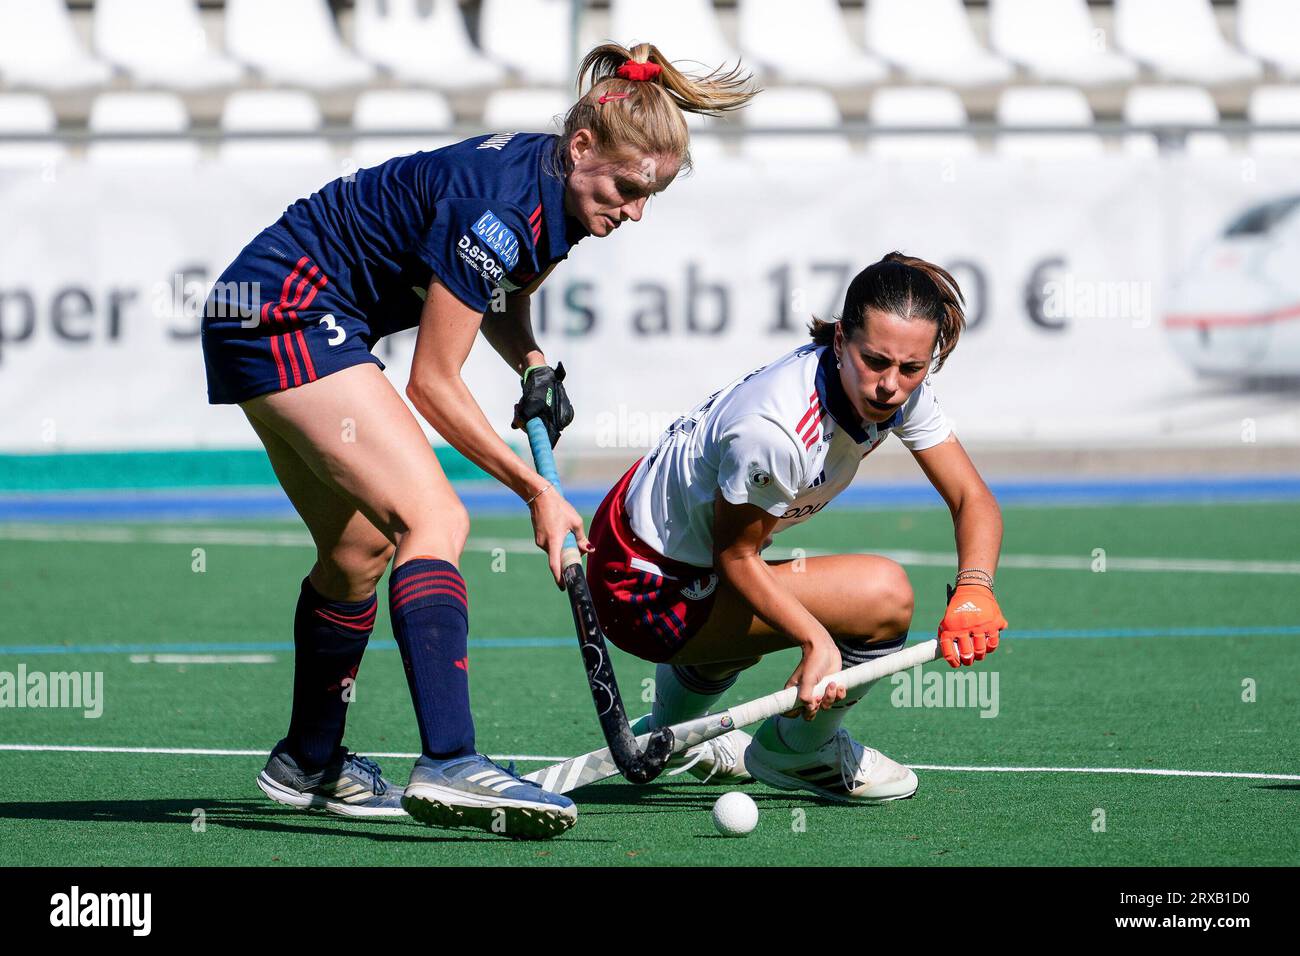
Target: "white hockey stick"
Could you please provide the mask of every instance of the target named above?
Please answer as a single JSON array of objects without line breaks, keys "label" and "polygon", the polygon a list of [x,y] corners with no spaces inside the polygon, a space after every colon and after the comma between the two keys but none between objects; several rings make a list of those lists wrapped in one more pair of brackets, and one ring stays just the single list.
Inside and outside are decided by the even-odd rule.
[{"label": "white hockey stick", "polygon": [[[792,710],[798,702],[798,687],[789,688],[720,712],[677,724],[669,728],[674,735],[673,754],[679,754],[692,747],[728,732]],[[578,788],[620,774],[609,749],[605,748],[572,758],[530,773],[524,777],[552,793],[566,793]],[[850,690],[933,660],[938,656],[938,641],[931,639],[878,659],[858,665],[826,678],[816,686],[820,694],[831,681]],[[637,737],[638,746],[644,747],[649,734]]]}]

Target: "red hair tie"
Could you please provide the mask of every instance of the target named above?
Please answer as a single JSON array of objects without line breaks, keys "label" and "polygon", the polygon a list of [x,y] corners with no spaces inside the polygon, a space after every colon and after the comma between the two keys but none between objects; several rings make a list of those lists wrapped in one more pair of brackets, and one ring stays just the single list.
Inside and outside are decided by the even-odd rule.
[{"label": "red hair tie", "polygon": [[620,77],[631,81],[642,82],[654,79],[662,72],[662,67],[657,64],[648,62],[644,63],[629,60],[617,69],[616,74]]}]

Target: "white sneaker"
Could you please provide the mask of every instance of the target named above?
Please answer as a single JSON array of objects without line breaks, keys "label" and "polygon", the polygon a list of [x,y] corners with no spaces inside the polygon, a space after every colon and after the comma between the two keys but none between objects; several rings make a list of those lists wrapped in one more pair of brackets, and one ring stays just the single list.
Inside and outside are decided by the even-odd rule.
[{"label": "white sneaker", "polygon": [[[745,768],[744,754],[752,739],[749,734],[737,729],[698,745],[670,758],[666,764],[667,776],[674,776],[688,771],[698,779],[720,783],[742,783],[753,779]],[[635,736],[646,733],[652,729],[652,714],[646,714],[631,722],[630,727]]]},{"label": "white sneaker", "polygon": [[830,741],[811,753],[777,752],[761,744],[762,733],[750,744],[744,755],[747,768],[754,778],[773,787],[786,790],[806,790],[830,800],[849,803],[876,803],[912,797],[918,787],[918,778],[912,770],[897,763],[879,751],[859,744],[842,727]]},{"label": "white sneaker", "polygon": [[668,772],[672,776],[688,771],[700,781],[722,784],[742,783],[754,779],[745,766],[745,753],[752,740],[751,736],[743,730],[736,729],[686,750],[680,757],[686,758],[684,763]]}]

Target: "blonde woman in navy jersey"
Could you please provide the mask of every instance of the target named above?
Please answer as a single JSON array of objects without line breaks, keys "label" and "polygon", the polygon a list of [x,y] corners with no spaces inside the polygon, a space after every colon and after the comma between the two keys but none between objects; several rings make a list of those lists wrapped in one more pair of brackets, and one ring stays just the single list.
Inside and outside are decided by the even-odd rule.
[{"label": "blonde woman in navy jersey", "polygon": [[852,803],[875,803],[912,796],[919,784],[913,771],[853,739],[841,725],[847,711],[870,687],[850,693],[832,684],[818,697],[817,682],[841,669],[901,650],[912,622],[913,592],[904,569],[883,555],[859,554],[816,556],[797,561],[765,561],[760,554],[774,536],[822,512],[851,483],[862,461],[892,434],[898,435],[952,511],[957,554],[956,586],[937,631],[943,655],[952,667],[973,664],[995,649],[1006,623],[992,589],[1003,534],[999,507],[944,417],[930,379],[952,353],[964,326],[960,288],[948,272],[921,259],[891,253],[853,278],[838,322],[814,322],[811,342],[722,388],[685,413],[611,491],[593,518],[587,573],[600,622],[611,642],[657,665],[655,708],[634,726],[637,733],[703,715],[735,681],[739,672],[769,653],[798,648],[801,658],[786,686],[798,686],[801,713],[769,719],[752,738],[739,729],[693,749],[687,769],[723,782],[756,778],[770,785]]},{"label": "blonde woman in navy jersey", "polygon": [[[554,443],[573,415],[563,388],[563,367],[551,368],[530,331],[529,296],[576,243],[639,220],[649,197],[665,189],[690,161],[684,111],[711,114],[740,107],[752,97],[747,78],[734,69],[696,78],[680,72],[654,47],[605,44],[586,55],[578,74],[582,96],[568,112],[560,136],[497,132],[439,150],[394,159],[330,183],[294,205],[249,244],[220,278],[209,298],[202,333],[210,402],[239,404],[266,449],[278,479],[312,534],[318,558],[301,586],[295,620],[295,674],[290,729],[274,749],[257,783],[276,802],[358,816],[409,814],[430,825],[474,826],[516,837],[550,836],[573,825],[577,810],[569,799],[546,793],[477,753],[468,695],[468,592],[457,568],[470,520],[422,431],[371,351],[380,336],[411,327],[419,329],[406,396],[441,437],[528,503],[538,545],[547,553],[558,584],[561,542],[570,530],[589,549],[579,514],[499,437],[460,376],[462,366],[479,331],[523,381],[514,425],[541,416]],[[422,751],[404,791],[387,783],[374,763],[342,747],[348,685],[355,676],[375,619],[375,587],[391,561],[389,607],[418,722]],[[241,295],[255,282],[260,298]]]}]

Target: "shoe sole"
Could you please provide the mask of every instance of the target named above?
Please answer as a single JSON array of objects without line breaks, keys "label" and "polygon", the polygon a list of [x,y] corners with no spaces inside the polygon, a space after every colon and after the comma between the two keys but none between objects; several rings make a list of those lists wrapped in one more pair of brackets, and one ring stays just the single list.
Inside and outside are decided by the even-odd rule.
[{"label": "shoe sole", "polygon": [[256,782],[258,786],[269,798],[275,802],[298,809],[322,809],[342,816],[355,817],[398,817],[407,815],[403,807],[368,807],[349,803],[319,794],[311,794],[291,789],[276,781],[264,771],[259,774]]},{"label": "shoe sole", "polygon": [[822,798],[844,804],[858,805],[865,804],[876,804],[912,798],[919,787],[919,782],[906,792],[867,797],[855,797],[832,791],[765,767],[749,758],[747,765],[752,776],[759,781],[769,786],[786,791],[804,791],[813,793]]},{"label": "shoe sole", "polygon": [[401,804],[413,819],[428,826],[446,828],[474,828],[514,839],[549,839],[561,834],[575,825],[577,814],[576,805],[566,808],[548,808],[520,801],[476,799],[474,795],[430,784],[416,784],[407,786]]}]

